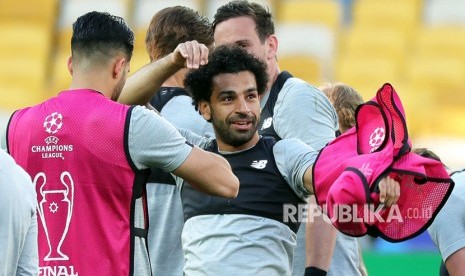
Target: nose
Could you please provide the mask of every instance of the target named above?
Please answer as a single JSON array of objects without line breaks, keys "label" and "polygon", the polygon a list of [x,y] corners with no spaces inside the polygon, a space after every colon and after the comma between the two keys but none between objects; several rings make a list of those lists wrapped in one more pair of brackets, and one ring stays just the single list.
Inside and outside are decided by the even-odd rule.
[{"label": "nose", "polygon": [[251,112],[250,103],[246,100],[248,99],[243,98],[239,98],[238,100],[237,107],[237,112],[246,113],[247,113]]}]

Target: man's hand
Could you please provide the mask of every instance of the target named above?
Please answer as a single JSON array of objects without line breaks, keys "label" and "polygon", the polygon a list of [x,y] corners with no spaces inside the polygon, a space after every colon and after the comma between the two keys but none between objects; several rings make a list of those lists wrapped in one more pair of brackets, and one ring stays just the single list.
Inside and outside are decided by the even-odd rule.
[{"label": "man's hand", "polygon": [[128,78],[124,87],[118,99],[118,102],[132,105],[134,104],[143,105],[147,104],[154,95],[168,78],[182,68],[196,69],[208,62],[208,56],[209,52],[206,46],[195,41],[189,41],[184,43],[179,44],[175,50],[170,54],[156,61],[150,63],[137,70],[132,76]]},{"label": "man's hand", "polygon": [[195,39],[194,41],[189,41],[178,45],[171,55],[172,62],[180,66],[181,67],[185,67],[191,69],[196,69],[200,67],[198,66],[205,65],[208,61],[208,57],[209,51],[207,47],[203,44],[198,43]]},{"label": "man's hand", "polygon": [[379,184],[380,196],[380,203],[385,205],[383,206],[388,207],[389,207],[396,203],[399,198],[400,194],[400,184],[396,181],[390,177],[386,177],[381,180]]}]

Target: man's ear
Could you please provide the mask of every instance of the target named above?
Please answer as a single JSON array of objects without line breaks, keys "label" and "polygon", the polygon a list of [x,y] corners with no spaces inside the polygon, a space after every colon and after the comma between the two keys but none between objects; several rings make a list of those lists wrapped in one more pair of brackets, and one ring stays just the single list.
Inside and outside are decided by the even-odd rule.
[{"label": "man's ear", "polygon": [[113,67],[113,77],[117,79],[118,78],[123,74],[125,69],[126,59],[123,57],[121,57],[117,59],[116,60]]},{"label": "man's ear", "polygon": [[200,101],[198,104],[200,113],[202,114],[203,118],[209,122],[210,122],[211,118],[211,112],[209,103],[206,101]]},{"label": "man's ear", "polygon": [[278,46],[278,41],[276,35],[272,34],[267,38],[268,52],[267,58],[270,59],[275,59],[277,54]]},{"label": "man's ear", "polygon": [[67,61],[67,65],[68,71],[69,71],[71,76],[73,75],[72,58],[72,56],[69,56]]}]

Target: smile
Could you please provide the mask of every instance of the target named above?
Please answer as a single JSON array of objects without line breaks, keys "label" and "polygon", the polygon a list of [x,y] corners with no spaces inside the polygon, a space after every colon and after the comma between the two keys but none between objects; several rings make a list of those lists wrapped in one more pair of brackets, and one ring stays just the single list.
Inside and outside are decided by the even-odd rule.
[{"label": "smile", "polygon": [[235,126],[233,127],[239,130],[247,130],[251,128],[252,126],[252,122],[250,121],[236,121],[231,123],[231,125]]}]

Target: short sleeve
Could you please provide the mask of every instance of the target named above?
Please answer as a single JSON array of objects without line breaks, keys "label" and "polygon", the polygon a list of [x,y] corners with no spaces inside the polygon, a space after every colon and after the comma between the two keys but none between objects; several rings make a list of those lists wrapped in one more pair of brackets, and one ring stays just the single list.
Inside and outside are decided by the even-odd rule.
[{"label": "short sleeve", "polygon": [[176,169],[186,160],[192,149],[192,145],[186,142],[186,139],[178,132],[176,128],[165,119],[154,112],[140,106],[137,106],[132,109],[128,133],[128,145],[130,157],[135,165],[138,169],[144,169],[152,167],[158,167],[165,171],[170,172]]},{"label": "short sleeve", "polygon": [[299,197],[305,200],[311,194],[304,188],[303,177],[306,171],[314,162],[318,154],[318,152],[298,139],[286,139],[278,141],[273,148],[274,157],[279,171],[290,186]]}]

